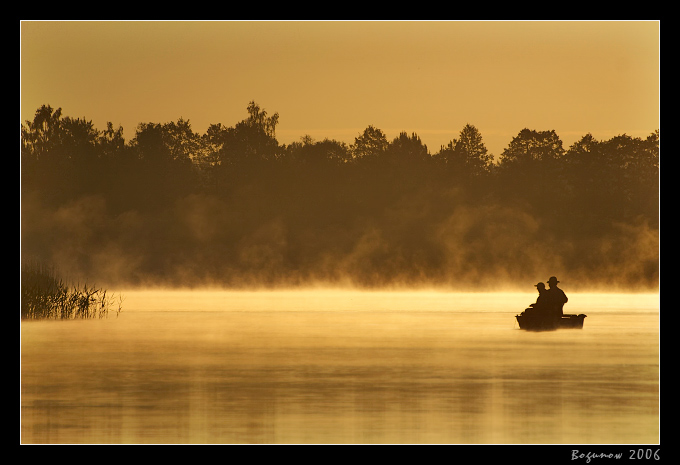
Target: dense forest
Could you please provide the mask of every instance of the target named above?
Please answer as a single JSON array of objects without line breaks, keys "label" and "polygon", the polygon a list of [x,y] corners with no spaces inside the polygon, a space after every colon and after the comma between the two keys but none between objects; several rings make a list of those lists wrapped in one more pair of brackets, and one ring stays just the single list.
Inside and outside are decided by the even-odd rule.
[{"label": "dense forest", "polygon": [[317,141],[307,136],[287,146],[275,139],[279,114],[271,115],[251,101],[243,120],[232,126],[212,123],[204,134],[194,132],[188,120],[139,124],[132,139],[124,140],[122,127],[97,130],[88,119],[63,116],[61,110],[44,104],[21,128],[21,258],[53,263],[68,273],[119,286],[181,286],[262,287],[324,285],[364,287],[419,286],[464,289],[500,288],[512,285],[527,288],[556,274],[568,289],[608,286],[612,290],[652,289],[659,284],[659,132],[644,139],[623,135],[600,141],[587,134],[566,150],[556,132],[521,129],[497,158],[488,152],[478,129],[468,123],[449,144],[432,153],[416,134],[403,132],[390,141],[380,129],[369,125],[351,144],[327,139]]}]

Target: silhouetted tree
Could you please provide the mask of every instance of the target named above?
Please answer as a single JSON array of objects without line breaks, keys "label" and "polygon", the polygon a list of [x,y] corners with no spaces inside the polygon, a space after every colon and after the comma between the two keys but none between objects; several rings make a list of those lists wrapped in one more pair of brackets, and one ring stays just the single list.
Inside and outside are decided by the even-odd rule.
[{"label": "silhouetted tree", "polygon": [[130,149],[136,154],[138,162],[138,176],[129,180],[132,184],[127,187],[137,194],[139,198],[139,202],[147,208],[157,208],[161,206],[170,206],[173,200],[187,193],[195,190],[197,186],[192,158],[201,143],[201,138],[191,130],[190,123],[180,118],[177,122],[159,123],[139,123],[135,136],[130,143]]},{"label": "silhouetted tree", "polygon": [[620,219],[629,218],[641,214],[657,224],[659,159],[658,131],[644,139],[636,138],[623,134],[604,141],[598,141],[588,134],[571,146],[564,157],[569,181],[574,187],[573,191],[578,203],[574,208],[579,211],[591,211],[591,216],[606,220],[613,215]]},{"label": "silhouetted tree", "polygon": [[383,155],[389,145],[385,135],[381,130],[370,125],[363,131],[363,133],[355,138],[355,142],[351,145],[351,149],[354,159],[374,158]]},{"label": "silhouetted tree", "polygon": [[112,122],[107,122],[107,129],[101,132],[97,141],[99,155],[106,159],[110,159],[114,158],[119,154],[124,151],[126,147],[125,140],[123,136],[123,129],[121,125],[114,131]]},{"label": "silhouetted tree", "polygon": [[181,118],[176,122],[170,122],[164,125],[164,130],[167,135],[167,144],[170,151],[170,155],[173,160],[185,163],[192,162],[200,154],[202,142],[201,136],[192,130],[189,120],[185,120]]},{"label": "silhouetted tree", "polygon": [[264,134],[273,139],[275,139],[275,129],[278,122],[279,115],[276,113],[268,118],[267,112],[259,107],[260,106],[253,101],[251,101],[248,106],[247,109],[249,116],[245,123],[261,130]]},{"label": "silhouetted tree", "polygon": [[483,141],[481,134],[475,126],[468,124],[460,131],[460,136],[455,145],[455,150],[458,154],[462,154],[465,160],[466,170],[470,175],[475,176],[486,175],[490,173],[491,168],[493,161],[493,155],[489,154],[487,149]]},{"label": "silhouetted tree", "polygon": [[85,119],[66,117],[61,120],[59,127],[58,153],[62,158],[74,160],[76,164],[92,162],[98,155],[96,149],[100,134],[91,121],[86,121]]},{"label": "silhouetted tree", "polygon": [[288,162],[315,166],[322,165],[347,163],[351,158],[350,149],[345,143],[326,138],[322,141],[314,141],[309,135],[301,137],[300,142],[295,142],[285,147],[282,157]]},{"label": "silhouetted tree", "polygon": [[446,147],[442,147],[440,151],[436,156],[441,165],[442,163],[446,170],[455,174],[460,178],[467,178],[490,174],[493,162],[493,155],[489,154],[484,142],[481,134],[475,126],[468,124],[461,130],[459,139],[453,139]]},{"label": "silhouetted tree", "polygon": [[218,148],[217,155],[219,159],[219,164],[224,168],[235,165],[250,164],[268,160],[275,160],[279,147],[275,135],[275,128],[278,123],[278,112],[268,118],[266,112],[253,102],[249,103],[248,109],[249,117],[232,127],[224,127],[220,124],[210,126],[208,140]]},{"label": "silhouetted tree", "polygon": [[422,161],[429,159],[430,156],[427,149],[427,145],[423,144],[419,136],[415,132],[410,136],[404,131],[399,134],[387,147],[388,157],[397,161],[405,162]]},{"label": "silhouetted tree", "polygon": [[27,121],[22,127],[22,180],[29,185],[34,185],[43,193],[50,193],[44,197],[51,202],[59,202],[71,199],[78,195],[91,194],[99,192],[103,177],[103,167],[98,159],[100,155],[99,149],[100,133],[89,120],[79,118],[63,117],[61,108],[54,110],[48,105],[43,105],[37,110],[33,121]]},{"label": "silhouetted tree", "polygon": [[510,143],[500,156],[495,183],[499,192],[499,197],[509,204],[518,201],[518,207],[526,209],[533,214],[548,218],[557,223],[564,221],[567,202],[567,197],[570,193],[562,170],[564,153],[562,142],[554,130],[542,131],[523,129]]},{"label": "silhouetted tree", "polygon": [[61,121],[60,121],[62,110],[59,108],[55,110],[49,105],[42,105],[36,112],[33,121],[26,121],[26,125],[22,125],[22,157],[26,160],[38,160],[51,151],[58,137],[58,133]]},{"label": "silhouetted tree", "polygon": [[499,160],[501,168],[518,167],[525,168],[536,162],[547,162],[560,159],[564,154],[564,150],[562,146],[562,142],[554,130],[546,131],[540,131],[530,130],[525,128],[511,141],[509,145],[502,153]]},{"label": "silhouetted tree", "polygon": [[135,149],[140,160],[157,165],[165,164],[172,161],[171,153],[164,137],[164,131],[163,126],[159,123],[140,123],[137,128],[135,137],[132,139],[131,144]]},{"label": "silhouetted tree", "polygon": [[324,158],[336,164],[343,164],[351,160],[351,155],[350,150],[346,143],[331,139],[325,138],[324,140],[315,143],[316,149],[321,153],[325,154]]},{"label": "silhouetted tree", "polygon": [[373,164],[376,171],[375,178],[380,180],[383,184],[381,188],[386,194],[398,198],[402,195],[411,195],[415,190],[419,190],[428,184],[430,175],[431,157],[425,145],[417,134],[413,133],[409,136],[406,132],[402,132],[390,142],[382,155],[378,157]]}]

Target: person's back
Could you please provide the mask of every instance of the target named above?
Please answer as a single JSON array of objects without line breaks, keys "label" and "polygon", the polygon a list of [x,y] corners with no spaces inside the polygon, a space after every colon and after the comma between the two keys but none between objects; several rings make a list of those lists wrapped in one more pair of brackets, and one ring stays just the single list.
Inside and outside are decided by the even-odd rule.
[{"label": "person's back", "polygon": [[549,304],[556,316],[562,317],[563,313],[563,308],[564,304],[569,300],[563,290],[557,287],[558,280],[554,276],[547,280],[550,288],[547,292],[547,296],[549,301]]},{"label": "person's back", "polygon": [[548,299],[547,290],[544,288],[539,290],[539,295],[534,306],[536,308],[540,311],[543,312],[545,311],[548,304]]},{"label": "person's back", "polygon": [[531,311],[528,313],[535,316],[545,316],[548,312],[549,305],[547,291],[545,287],[544,283],[540,282],[535,285],[539,294],[535,303],[531,304],[530,303]]}]

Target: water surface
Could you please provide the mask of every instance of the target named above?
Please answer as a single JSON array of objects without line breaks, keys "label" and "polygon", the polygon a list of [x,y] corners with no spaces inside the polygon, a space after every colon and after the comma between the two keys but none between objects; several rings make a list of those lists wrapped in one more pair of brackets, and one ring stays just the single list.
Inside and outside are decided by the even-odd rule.
[{"label": "water surface", "polygon": [[531,293],[466,294],[438,292],[293,291],[289,292],[127,291],[121,315],[104,320],[21,322],[21,439],[23,443],[411,443],[496,444],[659,444],[659,295],[571,294],[566,313],[587,313],[584,329],[537,332],[520,331],[513,317],[535,298]]}]

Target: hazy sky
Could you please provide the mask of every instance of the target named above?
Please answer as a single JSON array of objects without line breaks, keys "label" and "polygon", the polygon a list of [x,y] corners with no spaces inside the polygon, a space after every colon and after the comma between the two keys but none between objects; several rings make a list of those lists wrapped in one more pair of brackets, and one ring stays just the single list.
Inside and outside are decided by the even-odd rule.
[{"label": "hazy sky", "polygon": [[370,124],[383,130],[390,141],[402,131],[417,133],[433,154],[455,137],[468,122],[479,129],[489,150],[497,157],[521,129],[556,130],[566,148],[588,132],[602,140],[622,133],[644,137],[659,127],[659,21],[610,22],[124,22],[30,22],[21,22],[21,122],[32,118],[40,104],[61,107],[65,116],[88,118],[101,130],[108,121],[123,126],[126,140],[132,139],[138,122],[162,123],[187,118],[195,131],[203,133],[212,122],[232,126],[246,117],[248,101],[254,100],[270,114],[280,113],[277,137],[280,143],[292,143],[307,134],[318,140],[328,137],[350,143]]}]

